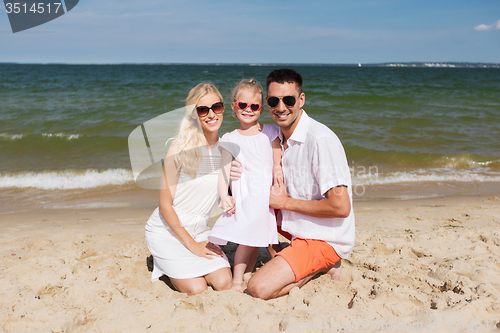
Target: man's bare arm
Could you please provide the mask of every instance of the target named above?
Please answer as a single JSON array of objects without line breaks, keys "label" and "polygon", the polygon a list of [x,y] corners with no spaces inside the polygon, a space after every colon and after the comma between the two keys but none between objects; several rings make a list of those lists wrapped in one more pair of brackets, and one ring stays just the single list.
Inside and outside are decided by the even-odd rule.
[{"label": "man's bare arm", "polygon": [[270,202],[270,206],[271,208],[288,210],[310,216],[322,218],[345,218],[349,216],[351,210],[351,206],[347,186],[337,186],[332,188],[326,192],[326,198],[311,201],[290,198],[286,192],[286,188],[282,180],[275,185],[271,187]]}]

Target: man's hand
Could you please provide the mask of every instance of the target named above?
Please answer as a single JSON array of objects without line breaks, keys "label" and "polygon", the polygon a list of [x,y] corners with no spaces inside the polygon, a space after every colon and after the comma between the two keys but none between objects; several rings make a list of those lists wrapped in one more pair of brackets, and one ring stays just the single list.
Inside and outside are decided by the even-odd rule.
[{"label": "man's hand", "polygon": [[286,191],[286,187],[283,182],[283,178],[277,178],[277,183],[272,186],[271,187],[269,205],[271,208],[278,209],[285,209],[285,204],[286,202],[289,198]]},{"label": "man's hand", "polygon": [[241,167],[241,163],[235,160],[234,159],[231,163],[230,174],[230,180],[235,181],[239,180],[243,171],[243,170]]}]

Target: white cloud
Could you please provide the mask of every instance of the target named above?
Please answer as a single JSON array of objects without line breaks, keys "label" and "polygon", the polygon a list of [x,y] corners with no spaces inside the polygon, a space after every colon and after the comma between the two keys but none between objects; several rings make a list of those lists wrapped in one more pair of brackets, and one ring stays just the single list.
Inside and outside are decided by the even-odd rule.
[{"label": "white cloud", "polygon": [[500,20],[499,20],[495,23],[491,25],[481,24],[475,27],[474,26],[474,30],[479,31],[483,31],[495,29],[500,30]]},{"label": "white cloud", "polygon": [[488,25],[482,24],[480,25],[479,25],[475,27],[474,26],[474,30],[479,31],[483,31],[490,30],[494,27],[492,25]]}]

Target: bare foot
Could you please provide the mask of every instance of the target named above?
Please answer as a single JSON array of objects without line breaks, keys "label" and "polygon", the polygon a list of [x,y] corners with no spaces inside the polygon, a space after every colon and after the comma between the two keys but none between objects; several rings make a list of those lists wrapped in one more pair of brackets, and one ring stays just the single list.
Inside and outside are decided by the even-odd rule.
[{"label": "bare foot", "polygon": [[243,281],[249,281],[250,277],[251,279],[252,273],[253,272],[246,272],[248,273],[244,273],[243,277]]},{"label": "bare foot", "polygon": [[328,276],[329,274],[333,281],[341,281],[341,260],[329,267],[329,269],[327,272]]},{"label": "bare foot", "polygon": [[233,285],[231,289],[232,290],[239,291],[237,292],[243,293],[243,289],[241,285],[241,284],[239,285]]}]

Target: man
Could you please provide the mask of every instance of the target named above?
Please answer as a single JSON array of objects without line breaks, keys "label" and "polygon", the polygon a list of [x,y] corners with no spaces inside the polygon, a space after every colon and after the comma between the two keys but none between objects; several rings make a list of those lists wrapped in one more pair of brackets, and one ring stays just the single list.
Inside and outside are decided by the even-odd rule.
[{"label": "man", "polygon": [[248,284],[248,290],[252,296],[264,299],[270,299],[285,295],[294,287],[301,287],[317,274],[328,273],[333,276],[340,267],[340,258],[347,258],[353,247],[355,234],[354,215],[352,208],[352,195],[350,174],[344,150],[338,138],[329,128],[309,117],[302,108],[305,102],[305,95],[302,91],[302,77],[292,69],[280,69],[270,73],[266,80],[267,92],[266,99],[271,117],[280,128],[280,136],[282,151],[282,164],[284,181],[280,179],[271,188],[270,207],[281,210],[283,217],[281,229],[292,235],[291,245],[278,253],[252,276]]}]

